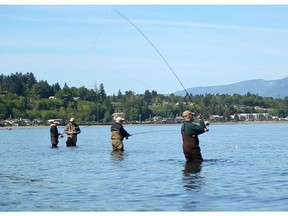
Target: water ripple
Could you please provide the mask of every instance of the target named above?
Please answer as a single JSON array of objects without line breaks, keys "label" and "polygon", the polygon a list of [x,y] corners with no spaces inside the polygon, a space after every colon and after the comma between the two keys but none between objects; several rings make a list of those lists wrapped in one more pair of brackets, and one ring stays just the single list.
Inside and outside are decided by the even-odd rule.
[{"label": "water ripple", "polygon": [[[186,163],[182,151],[181,136],[179,132],[180,125],[168,126],[127,126],[127,130],[136,133],[146,132],[124,141],[125,152],[111,152],[110,133],[108,126],[90,127],[85,128],[79,136],[78,147],[74,148],[66,148],[64,139],[60,139],[59,148],[51,149],[49,141],[49,128],[19,129],[8,131],[0,130],[0,136],[5,139],[1,144],[0,153],[2,161],[0,171],[1,194],[0,199],[0,211],[286,211],[288,198],[287,167],[287,145],[286,138],[287,124],[250,124],[248,125],[210,125],[210,132],[200,136],[200,143],[204,160],[201,164],[192,164]],[[155,131],[149,135],[148,131]]]}]

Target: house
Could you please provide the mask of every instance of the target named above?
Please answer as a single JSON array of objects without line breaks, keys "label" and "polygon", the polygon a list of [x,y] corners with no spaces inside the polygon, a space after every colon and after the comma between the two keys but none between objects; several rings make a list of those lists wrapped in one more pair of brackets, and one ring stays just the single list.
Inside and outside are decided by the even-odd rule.
[{"label": "house", "polygon": [[215,115],[211,115],[210,117],[210,121],[219,122],[219,121],[223,121],[224,119],[224,117],[223,116]]},{"label": "house", "polygon": [[65,125],[65,121],[62,119],[49,119],[48,121],[47,119],[47,123],[49,126],[52,122],[57,121],[59,122],[59,125]]}]

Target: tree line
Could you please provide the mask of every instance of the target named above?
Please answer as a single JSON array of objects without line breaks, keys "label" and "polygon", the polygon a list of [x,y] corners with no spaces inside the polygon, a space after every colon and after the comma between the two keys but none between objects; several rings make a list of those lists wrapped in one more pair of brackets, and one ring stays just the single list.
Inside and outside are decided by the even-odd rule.
[{"label": "tree line", "polygon": [[[229,121],[232,114],[266,112],[274,116],[284,117],[288,117],[288,97],[281,99],[277,99],[270,97],[262,97],[256,94],[250,94],[248,91],[246,95],[235,94],[231,95],[223,94],[200,94],[190,95],[192,102],[187,97],[177,96],[173,94],[167,95],[160,94],[156,91],[147,90],[142,94],[136,94],[130,90],[123,93],[119,90],[117,95],[107,95],[103,83],[98,86],[96,83],[93,89],[88,89],[84,86],[80,87],[70,87],[65,83],[62,89],[59,83],[50,85],[47,81],[37,80],[32,72],[24,74],[21,72],[9,75],[0,75],[0,120],[26,118],[31,120],[36,118],[40,118],[44,121],[55,118],[60,118],[66,120],[73,116],[81,123],[106,123],[112,121],[112,114],[116,112],[123,112],[128,122],[145,121],[149,121],[155,116],[160,116],[166,118],[174,118],[181,115],[182,112],[187,109],[195,111],[195,106],[207,120],[212,115],[219,115],[224,117]],[[262,109],[255,109],[259,107]]]}]

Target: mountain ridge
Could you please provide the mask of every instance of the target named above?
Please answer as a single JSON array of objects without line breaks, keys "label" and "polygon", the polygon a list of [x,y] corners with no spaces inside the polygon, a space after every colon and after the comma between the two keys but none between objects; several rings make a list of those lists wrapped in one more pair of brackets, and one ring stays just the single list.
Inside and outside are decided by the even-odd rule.
[{"label": "mountain ridge", "polygon": [[[259,79],[247,80],[235,83],[223,85],[209,86],[203,86],[193,87],[186,89],[188,93],[193,95],[200,94],[226,94],[230,95],[237,94],[245,95],[248,91],[252,94],[257,94],[260,96],[265,97],[280,98],[282,99],[288,96],[288,76],[284,78],[276,80],[269,80]],[[185,97],[186,93],[183,89],[182,91],[178,91],[173,94]]]}]

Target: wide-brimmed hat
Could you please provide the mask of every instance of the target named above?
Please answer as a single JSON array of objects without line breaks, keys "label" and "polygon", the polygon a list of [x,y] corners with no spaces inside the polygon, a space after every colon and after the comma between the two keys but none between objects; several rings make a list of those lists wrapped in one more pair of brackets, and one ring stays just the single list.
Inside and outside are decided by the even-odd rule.
[{"label": "wide-brimmed hat", "polygon": [[53,124],[59,124],[59,123],[56,119],[55,121],[54,119]]}]

